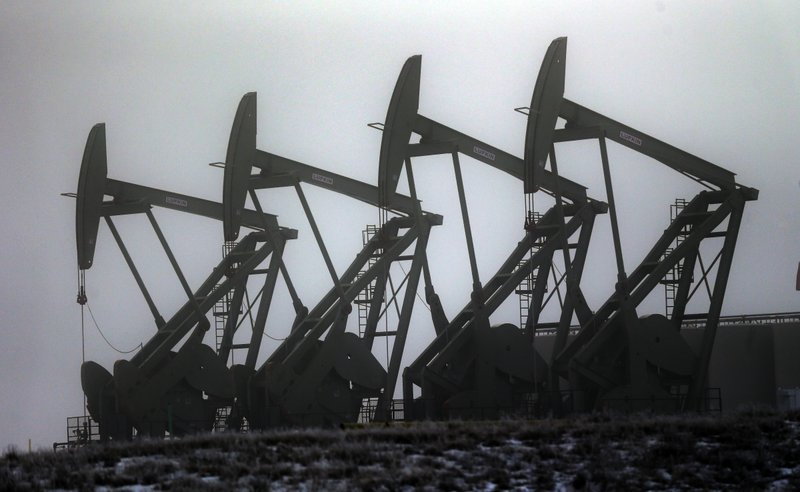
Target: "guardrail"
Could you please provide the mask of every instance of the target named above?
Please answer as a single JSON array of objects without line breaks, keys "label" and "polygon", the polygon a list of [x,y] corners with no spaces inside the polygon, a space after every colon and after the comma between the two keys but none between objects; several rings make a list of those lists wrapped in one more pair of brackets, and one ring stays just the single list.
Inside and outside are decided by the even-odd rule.
[{"label": "guardrail", "polygon": [[[721,316],[719,319],[719,326],[729,326],[747,324],[767,324],[800,322],[800,312],[784,312],[782,313],[770,313],[762,314]],[[707,313],[697,313],[684,316],[684,318],[681,326],[685,328],[703,328],[707,320]],[[536,336],[555,336],[558,327],[558,323],[543,323],[538,326],[535,333]],[[580,332],[581,327],[577,324],[569,327],[569,334],[574,335]]]}]

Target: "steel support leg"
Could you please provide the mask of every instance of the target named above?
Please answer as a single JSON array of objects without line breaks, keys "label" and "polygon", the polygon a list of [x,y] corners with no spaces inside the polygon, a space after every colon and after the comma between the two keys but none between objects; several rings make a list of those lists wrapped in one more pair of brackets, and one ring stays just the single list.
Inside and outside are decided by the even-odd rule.
[{"label": "steel support leg", "polygon": [[702,409],[704,392],[706,387],[709,363],[713,348],[725,293],[743,212],[743,200],[739,193],[733,197],[738,203],[733,204],[729,219],[720,262],[718,268],[712,297],[709,307],[708,315],[701,348],[688,397],[688,404],[698,410]]},{"label": "steel support leg", "polygon": [[[151,211],[147,209],[146,214],[179,280],[191,304],[198,313],[199,321],[198,327],[204,324],[202,322],[204,319],[208,323],[204,313],[201,310],[196,298],[180,268],[175,257],[153,215]],[[205,332],[207,327],[201,331]]]},{"label": "steel support leg", "polygon": [[467,246],[473,282],[473,300],[482,303],[484,300],[479,298],[482,294],[482,287],[478,272],[473,240],[463,182],[459,159],[457,152],[453,152],[452,156],[457,186],[461,211]]},{"label": "steel support leg", "polygon": [[423,255],[427,246],[428,230],[420,231],[414,254],[415,259],[411,267],[407,283],[402,307],[389,365],[387,372],[387,381],[384,390],[378,400],[375,419],[379,421],[387,421],[390,417],[390,406],[392,401],[402,359],[410,321],[414,305],[422,267],[421,255]]},{"label": "steel support leg", "polygon": [[[299,297],[287,270],[281,254],[279,260],[280,269],[294,306],[296,315],[307,310]],[[257,212],[261,218],[263,224],[264,230],[267,234],[271,244],[277,244],[285,241],[279,239],[269,227],[264,213],[254,189],[250,188],[249,193]]]},{"label": "steel support leg", "polygon": [[142,279],[125,245],[114,224],[109,216],[104,216],[105,220],[121,252],[133,275],[136,282],[140,289],[153,316],[158,330],[166,324],[165,321],[158,311],[153,300]]},{"label": "steel support leg", "polygon": [[618,282],[627,294],[627,275],[625,270],[622,249],[614,196],[606,144],[604,135],[599,138],[599,143],[605,184],[608,202],[609,210],[608,210],[610,218],[612,230],[612,235],[618,271]]},{"label": "steel support leg", "polygon": [[272,300],[277,279],[279,275],[280,271],[279,265],[283,250],[284,243],[276,245],[276,249],[272,252],[272,256],[266,277],[254,325],[252,326],[251,339],[248,349],[245,362],[245,366],[251,369],[255,370],[257,358],[259,353],[265,327]]},{"label": "steel support leg", "polygon": [[324,243],[317,225],[301,187],[299,183],[295,183],[295,188],[316,240],[324,259],[327,268],[339,296],[344,300],[344,291]]},{"label": "steel support leg", "polygon": [[[448,324],[446,315],[434,287],[427,257],[427,251],[422,251],[422,269],[425,285],[425,298],[431,313],[431,317],[437,337]],[[407,176],[411,197],[415,204],[415,212],[417,219],[417,223],[421,232],[425,227],[422,210],[417,196],[412,166],[411,159],[407,157],[406,164]],[[460,177],[460,166],[458,174]]]}]

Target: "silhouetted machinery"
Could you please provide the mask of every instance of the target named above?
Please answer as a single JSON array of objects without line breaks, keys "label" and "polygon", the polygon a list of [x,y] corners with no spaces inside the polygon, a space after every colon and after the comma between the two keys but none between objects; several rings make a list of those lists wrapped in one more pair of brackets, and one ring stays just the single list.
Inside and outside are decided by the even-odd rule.
[{"label": "silhouetted machinery", "polygon": [[[411,197],[395,194],[380,203],[384,210],[395,215],[382,225],[340,276],[334,268],[300,184],[311,184],[378,207],[381,190],[377,187],[256,149],[255,140],[256,93],[249,93],[241,100],[231,139],[239,142],[240,155],[248,157],[227,162],[224,203],[233,211],[242,210],[248,193],[259,208],[256,190],[279,187],[294,187],[309,222],[333,283],[332,288],[311,310],[298,317],[289,335],[257,371],[249,358],[244,366],[233,366],[237,391],[237,415],[245,417],[252,428],[295,424],[316,425],[331,425],[355,421],[365,398],[378,398],[375,418],[386,419],[396,383],[420,277],[424,273],[428,300],[435,318],[443,316],[429,273],[425,251],[431,227],[442,223],[442,216],[422,211],[412,186]],[[399,303],[399,316],[394,329],[377,330],[378,322],[386,315],[385,302],[391,264],[399,261],[410,262],[406,276],[401,282],[405,287],[402,302],[391,298],[388,303]],[[359,298],[369,304],[364,332],[357,334],[345,331],[353,304],[365,290],[372,295]],[[372,354],[373,341],[379,336],[393,338],[391,357],[385,369]],[[225,222],[226,240],[234,240],[238,232],[238,215],[234,212]],[[394,296],[399,289],[389,289]]]},{"label": "silhouetted machinery", "polygon": [[[89,136],[78,182],[76,224],[79,267],[83,273],[92,263],[100,218],[104,218],[154,315],[158,331],[131,360],[116,361],[113,375],[93,361],[82,365],[82,383],[89,411],[104,437],[125,438],[136,432],[155,435],[210,430],[220,408],[229,407],[228,427],[241,429],[245,418],[251,428],[292,425],[335,425],[356,420],[367,398],[378,401],[368,418],[380,421],[393,420],[392,405],[415,299],[422,276],[436,337],[403,373],[404,418],[493,418],[531,406],[555,414],[604,408],[671,410],[704,409],[710,358],[745,202],[757,199],[758,191],[735,183],[734,174],[564,98],[566,38],[558,38],[548,48],[535,85],[528,115],[524,158],[517,157],[418,114],[421,56],[410,57],[399,75],[383,127],[377,187],[256,149],[256,93],[245,94],[236,113],[226,154],[222,204],[106,178],[105,127],[97,124]],[[609,139],[672,168],[708,189],[678,207],[671,223],[630,275],[625,270],[606,145]],[[431,227],[442,223],[442,216],[423,211],[417,198],[411,158],[445,154],[452,157],[471,272],[472,290],[469,302],[451,319],[446,318],[431,280],[426,249]],[[459,159],[461,153],[522,180],[527,203],[524,236],[488,282],[480,279]],[[286,240],[296,237],[296,232],[279,226],[275,217],[263,211],[256,190],[293,186],[310,224],[333,286],[311,310],[301,302],[282,259]],[[337,274],[300,184],[312,184],[381,209],[382,223],[345,271]],[[154,205],[221,220],[229,251],[198,289],[191,291],[151,212]],[[146,214],[189,298],[167,322],[160,316],[111,219],[116,215]],[[587,305],[580,287],[595,217],[609,212],[618,276],[613,293],[596,312]],[[584,187],[559,175],[555,149],[558,142],[598,139],[608,204],[589,198]],[[288,337],[257,367],[261,340],[278,277],[285,279],[296,315]],[[513,293],[524,294],[526,315],[520,325],[491,326],[490,317]],[[265,275],[249,344],[234,344],[234,335],[257,301],[249,302],[248,279]],[[672,293],[669,316],[638,314],[639,305],[658,285],[666,285]],[[202,343],[211,308],[225,298],[225,323],[217,351]],[[701,345],[692,349],[682,334],[680,325],[687,318],[706,320]],[[384,368],[372,352],[376,337],[393,338],[391,357]],[[686,314],[687,304],[702,285],[709,296],[707,312]],[[557,322],[544,322],[540,315],[553,294],[557,290],[561,304]],[[359,334],[346,330],[354,302],[367,306]],[[392,285],[390,269],[395,262],[409,262],[402,293]],[[533,195],[540,191],[552,196],[554,204],[541,215],[533,211]],[[394,329],[377,329],[389,303],[398,305]],[[551,332],[549,354],[537,351],[537,338]],[[227,366],[234,349],[247,349],[244,363]],[[411,197],[396,193],[404,167]],[[704,263],[700,252],[720,243],[711,263]],[[553,263],[560,255],[564,272],[557,273]],[[239,239],[241,226],[254,231]],[[244,208],[249,195],[255,210]],[[82,283],[78,302],[86,302]]]},{"label": "silhouetted machinery", "polygon": [[[536,191],[543,181],[543,172],[548,155],[551,165],[555,165],[554,142],[598,139],[606,186],[619,279],[614,292],[587,322],[581,322],[580,332],[567,344],[565,326],[559,326],[554,353],[552,372],[569,380],[575,410],[584,411],[607,407],[629,409],[702,409],[705,403],[708,368],[745,202],[758,198],[758,190],[736,184],[733,173],[728,171],[564,98],[566,38],[553,40],[545,56],[534,93],[526,149],[525,191]],[[607,139],[647,156],[696,181],[707,189],[688,201],[637,267],[628,275],[624,267],[606,146]],[[692,290],[692,283],[706,286],[709,296],[708,311],[697,315],[706,320],[699,354],[693,351],[680,333],[688,300],[697,289]],[[636,308],[659,283],[676,286],[670,319],[660,315],[640,316]],[[707,266],[701,261],[700,246],[716,240],[722,243],[713,261]],[[559,117],[565,121],[564,129],[555,129]],[[716,274],[709,278],[715,264]]]},{"label": "silhouetted machinery", "polygon": [[[588,411],[599,408],[677,410],[704,409],[708,366],[744,204],[757,198],[758,191],[736,184],[732,173],[563,98],[565,74],[566,37],[553,41],[542,63],[529,110],[524,162],[417,114],[420,57],[409,58],[398,81],[393,101],[406,101],[403,126],[421,137],[420,144],[405,149],[405,157],[452,152],[458,178],[457,150],[523,179],[526,195],[541,190],[555,195],[556,205],[535,224],[527,217],[531,231],[519,247],[538,247],[527,263],[515,269],[522,251],[516,250],[484,288],[480,285],[470,248],[474,284],[472,300],[407,370],[404,391],[406,409],[414,402],[413,384],[422,388],[412,415],[425,418],[460,417],[496,417],[502,412],[529,412],[524,407],[531,398],[557,414],[566,411]],[[606,137],[665,164],[708,188],[686,204],[630,277],[625,272],[606,147]],[[590,312],[581,294],[579,285],[594,214],[605,211],[605,205],[577,195],[558,175],[554,143],[589,139],[599,139],[619,278],[613,295],[597,312]],[[548,263],[556,249],[563,249],[567,290],[548,368],[533,349]],[[527,324],[522,331],[508,325],[489,328],[488,317],[522,280],[527,270],[536,280]],[[680,332],[687,303],[702,283],[709,293],[708,312],[691,315],[706,320],[700,352],[694,352]],[[660,315],[639,317],[636,307],[661,283],[674,287],[670,319]],[[708,266],[702,263],[700,244],[715,239],[723,240],[718,253]],[[579,220],[585,221],[575,245],[567,243]],[[569,340],[573,312],[580,327],[573,339]],[[571,200],[571,209],[562,205],[562,196]],[[564,128],[556,129],[558,118],[566,121]],[[462,210],[466,208],[459,181]],[[716,264],[715,277],[708,278]],[[574,247],[574,258],[567,254]]]},{"label": "silhouetted machinery", "polygon": [[[121,359],[114,364],[113,375],[94,361],[82,364],[81,378],[89,412],[98,423],[102,437],[121,438],[130,437],[134,427],[141,434],[161,435],[167,430],[175,434],[211,429],[217,408],[231,404],[233,397],[233,375],[226,366],[227,354],[219,354],[201,342],[210,325],[206,314],[234,287],[245,283],[249,276],[259,273],[257,267],[271,255],[273,266],[280,257],[287,239],[296,238],[296,231],[280,227],[274,216],[247,210],[236,211],[240,223],[254,230],[242,239],[212,272],[196,291],[191,290],[150,209],[157,206],[222,220],[227,212],[223,204],[107,178],[105,126],[99,123],[90,131],[83,158],[76,197],[76,230],[78,263],[81,273],[92,266],[100,219],[104,219],[117,243],[155,319],[157,332],[130,361]],[[159,313],[111,217],[131,214],[146,214],[188,297],[184,305],[166,322]],[[272,267],[267,273],[267,283],[273,283],[278,271]],[[82,279],[78,301],[85,304],[86,298]],[[229,149],[229,156],[236,155],[235,149]],[[257,352],[258,343],[249,348]]]},{"label": "silhouetted machinery", "polygon": [[[234,119],[226,157],[222,204],[107,179],[104,126],[93,128],[86,147],[77,194],[77,223],[79,267],[90,268],[100,217],[105,218],[155,317],[158,331],[130,361],[116,361],[113,376],[98,364],[89,361],[82,367],[82,380],[91,416],[100,423],[100,435],[113,438],[130,437],[134,428],[139,434],[163,435],[165,431],[175,434],[211,429],[219,408],[232,407],[226,426],[240,428],[244,417],[252,428],[296,424],[319,425],[355,421],[365,398],[378,398],[375,417],[387,419],[420,277],[424,271],[428,301],[435,316],[443,317],[428,271],[425,249],[431,227],[442,223],[441,216],[422,211],[417,199],[395,194],[384,210],[396,216],[384,222],[341,276],[337,275],[300,184],[311,183],[377,207],[380,193],[377,187],[256,149],[256,94],[251,92],[242,99]],[[264,213],[255,190],[293,185],[306,214],[334,284],[329,293],[310,311],[300,300],[281,258],[286,238],[296,238],[296,231],[279,228],[274,216]],[[192,293],[149,209],[154,204],[222,220],[225,239],[230,244],[239,239],[240,227],[260,229],[241,238],[198,290]],[[162,320],[111,219],[114,214],[147,213],[190,299],[167,323]],[[290,334],[260,369],[256,367],[262,337],[277,278],[283,275],[297,315]],[[400,306],[396,329],[378,330],[378,323],[386,314],[386,293],[392,262],[409,261],[402,301],[387,300]],[[242,309],[250,276],[266,274],[249,344],[233,344],[233,335],[253,306]],[[201,342],[209,326],[207,312],[226,296],[225,326],[217,353]],[[359,335],[345,331],[352,304],[365,290],[371,293],[366,325]],[[370,351],[376,337],[394,338],[389,366],[385,369]],[[244,363],[227,367],[230,351],[236,348],[248,349]],[[244,209],[248,194],[257,211]],[[268,268],[257,268],[270,257]],[[180,350],[172,350],[188,335]],[[104,203],[105,194],[114,198]],[[390,290],[395,297],[400,287]]]},{"label": "silhouetted machinery", "polygon": [[[584,187],[548,171],[542,171],[542,188],[556,197],[556,203],[535,222],[532,216],[526,217],[525,235],[491,279],[484,284],[479,277],[459,160],[459,152],[523,180],[525,168],[523,160],[418,114],[421,57],[413,56],[403,66],[392,97],[385,132],[391,132],[391,147],[382,154],[379,178],[389,200],[397,184],[397,177],[404,163],[410,169],[412,157],[450,153],[453,161],[473,281],[471,301],[446,325],[437,329],[438,336],[404,372],[404,405],[408,417],[440,418],[445,417],[496,417],[501,410],[507,411],[525,404],[524,398],[547,387],[548,365],[534,348],[534,334],[540,323],[539,317],[546,300],[545,295],[554,255],[561,250],[566,268],[557,285],[564,281],[567,287],[559,323],[568,329],[575,313],[579,320],[588,321],[591,313],[580,290],[580,282],[595,216],[606,211],[606,204],[588,198]],[[518,327],[508,324],[491,327],[489,318],[508,297],[519,291],[522,283],[530,284],[530,303],[526,326]],[[414,404],[413,385],[421,387],[421,398]],[[412,132],[421,136],[418,144],[409,144]]]}]

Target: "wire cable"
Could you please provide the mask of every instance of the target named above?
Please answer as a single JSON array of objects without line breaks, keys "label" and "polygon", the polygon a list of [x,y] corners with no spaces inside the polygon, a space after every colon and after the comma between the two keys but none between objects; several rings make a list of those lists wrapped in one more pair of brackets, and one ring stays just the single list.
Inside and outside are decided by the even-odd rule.
[{"label": "wire cable", "polygon": [[[245,287],[245,293],[246,301],[248,305],[248,311],[247,311],[250,321],[251,329],[255,327],[255,324],[252,315],[252,308],[255,303],[263,293],[263,286],[262,288],[254,299],[252,303],[250,303],[249,298],[249,293]],[[266,332],[266,326],[262,333],[262,337],[266,337],[272,340],[280,342],[285,341],[287,337],[281,338],[277,338],[270,335]]]},{"label": "wire cable", "polygon": [[86,306],[97,330],[103,339],[108,345],[111,348],[115,351],[121,354],[129,354],[134,352],[143,348],[143,344],[141,343],[136,347],[130,350],[126,351],[121,350],[115,347],[108,339],[100,328],[98,324],[88,303],[87,302]]},{"label": "wire cable", "polygon": [[[420,295],[418,289],[417,289],[416,293],[415,291],[416,296],[423,304],[428,311],[431,312],[431,310],[424,298]],[[407,278],[408,274],[400,262],[397,262],[397,264],[401,269]]]},{"label": "wire cable", "polygon": [[288,337],[281,338],[277,338],[270,335],[264,331],[263,335],[268,338],[272,340],[280,342],[285,341]]}]

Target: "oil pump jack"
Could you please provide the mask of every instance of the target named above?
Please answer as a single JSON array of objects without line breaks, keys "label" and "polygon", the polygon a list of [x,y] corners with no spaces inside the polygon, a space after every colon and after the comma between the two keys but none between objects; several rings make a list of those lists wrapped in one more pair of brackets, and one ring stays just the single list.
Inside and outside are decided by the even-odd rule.
[{"label": "oil pump jack", "polygon": [[[542,327],[539,316],[550,297],[545,297],[555,255],[560,249],[564,258],[565,270],[560,278],[553,278],[557,290],[564,281],[566,290],[558,325],[568,328],[575,314],[579,320],[588,320],[591,314],[580,290],[580,282],[595,216],[608,210],[606,204],[588,198],[584,187],[548,171],[543,171],[541,187],[555,198],[555,205],[536,221],[531,213],[525,217],[525,235],[489,281],[482,283],[479,277],[459,158],[459,152],[522,180],[525,172],[524,160],[434,121],[418,113],[421,65],[421,56],[413,56],[406,61],[394,90],[384,131],[390,133],[388,144],[382,147],[379,178],[385,201],[391,200],[403,165],[410,171],[412,158],[449,153],[453,162],[473,282],[470,302],[451,320],[436,326],[437,337],[404,372],[403,392],[407,418],[496,418],[500,412],[513,411],[526,403],[525,396],[536,392],[547,385],[548,365],[534,347],[535,330]],[[524,327],[507,324],[491,327],[489,318],[509,296],[520,291],[524,282],[529,300],[529,314]],[[414,400],[414,385],[421,388],[421,398]],[[421,136],[418,144],[409,143],[412,133]]]},{"label": "oil pump jack", "polygon": [[[105,220],[154,316],[157,332],[132,359],[116,361],[113,374],[91,360],[82,365],[81,378],[89,412],[99,424],[102,438],[127,438],[135,430],[144,435],[178,434],[210,429],[218,407],[231,406],[233,428],[245,417],[252,428],[297,424],[332,425],[355,420],[365,398],[377,398],[373,420],[388,420],[419,280],[422,275],[437,337],[403,373],[404,418],[493,417],[525,405],[528,395],[550,394],[554,413],[566,402],[577,412],[609,407],[660,409],[704,409],[708,368],[745,202],[758,199],[758,191],[735,183],[735,174],[564,98],[566,37],[550,44],[538,76],[528,116],[524,160],[418,114],[421,57],[409,58],[398,79],[383,128],[377,187],[256,149],[256,94],[247,94],[239,105],[228,144],[222,204],[107,178],[104,125],[94,126],[88,138],[78,183],[76,217],[78,263],[82,273],[78,302],[86,303],[83,271],[92,265],[100,218]],[[606,145],[608,139],[660,162],[707,188],[685,204],[631,275],[625,271]],[[528,204],[538,190],[553,196],[556,204],[538,218],[526,209],[525,235],[491,279],[484,283],[479,277],[458,154],[464,154],[522,180]],[[431,226],[442,224],[442,217],[422,210],[416,195],[411,158],[442,154],[452,156],[473,283],[469,303],[449,321],[444,315],[432,282],[425,251]],[[294,186],[324,259],[334,286],[311,311],[300,302],[281,258],[286,239],[296,238],[296,231],[279,227],[275,216],[264,213],[255,190]],[[341,275],[335,271],[300,184],[319,186],[378,207],[387,219]],[[222,220],[226,242],[239,241],[196,291],[190,289],[150,209],[155,205]],[[159,314],[111,218],[131,214],[146,214],[187,295],[188,301],[167,321]],[[614,293],[593,313],[581,294],[580,283],[595,217],[609,211],[618,275]],[[591,139],[598,139],[608,204],[587,198],[585,188],[558,175],[555,143]],[[256,367],[263,330],[276,280],[284,276],[297,314],[289,335],[260,367]],[[266,274],[250,344],[233,344],[249,277]],[[512,293],[521,289],[530,294],[529,315],[522,327],[507,324],[491,327],[489,318]],[[201,342],[209,326],[207,312],[228,294],[231,300],[219,354]],[[660,283],[675,288],[670,316],[638,316],[638,306]],[[540,321],[551,273],[556,289],[563,284],[566,290],[557,324]],[[681,333],[683,319],[705,319],[705,327],[699,349],[691,348]],[[358,335],[347,331],[347,319],[356,301],[369,304],[365,328]],[[555,326],[554,348],[548,365],[534,347],[538,331]],[[389,272],[393,262],[411,261],[400,303]],[[395,338],[390,359],[383,368],[371,351],[378,336]],[[687,304],[702,285],[709,294],[707,313],[686,314]],[[397,328],[378,331],[378,322],[392,303],[398,305]],[[228,354],[237,347],[249,350],[244,364],[227,367]],[[722,242],[714,259],[706,265],[701,257],[701,245]],[[397,184],[404,166],[411,197],[397,194]],[[560,249],[565,269],[559,279],[551,266]],[[568,401],[560,390],[562,378],[569,381]],[[241,226],[255,230],[239,240]],[[581,327],[570,340],[574,317]],[[256,210],[244,208],[248,194]],[[419,143],[410,143],[412,132],[420,137]],[[268,268],[258,268],[270,257]]]},{"label": "oil pump jack", "polygon": [[[545,165],[548,157],[554,172],[556,164],[554,143],[598,139],[608,200],[618,275],[615,291],[590,319],[581,321],[580,331],[569,344],[565,325],[558,328],[553,366],[553,383],[558,384],[558,374],[569,380],[576,411],[587,411],[600,408],[675,410],[702,410],[706,405],[707,373],[745,202],[758,199],[758,190],[737,184],[733,173],[569,100],[563,97],[565,80],[566,38],[558,38],[552,42],[545,56],[534,93],[526,147],[525,190],[533,192],[545,184]],[[686,203],[641,262],[627,275],[624,265],[606,145],[608,139],[671,168],[707,188]],[[695,352],[680,333],[687,303],[701,285],[706,286],[709,299],[707,312],[695,314],[695,318],[706,319],[700,350]],[[674,304],[669,318],[660,315],[640,316],[636,308],[659,283],[675,286]],[[714,259],[707,266],[702,260],[700,246],[715,241],[722,243]],[[555,129],[559,118],[566,122],[563,128]],[[711,277],[716,264],[716,276]]]},{"label": "oil pump jack", "polygon": [[[87,361],[81,366],[81,379],[89,413],[98,424],[101,439],[130,439],[134,428],[140,434],[160,436],[167,430],[173,435],[211,429],[217,409],[233,402],[233,376],[226,365],[227,353],[219,354],[201,342],[209,327],[207,312],[233,288],[245,284],[247,280],[268,257],[279,258],[287,240],[296,238],[296,231],[279,226],[275,216],[249,210],[238,210],[238,221],[253,231],[247,234],[195,291],[191,290],[151,210],[153,205],[220,220],[228,213],[223,204],[107,178],[105,124],[98,124],[91,129],[83,155],[76,197],[76,232],[78,265],[82,275],[78,303],[86,304],[85,271],[92,266],[100,220],[104,218],[154,317],[157,331],[130,360],[118,360],[114,365],[113,374],[95,362]],[[166,322],[158,311],[112,219],[118,215],[146,214],[189,299]],[[228,153],[230,159],[237,156],[235,145]],[[267,284],[278,272],[269,270]]]},{"label": "oil pump jack", "polygon": [[[224,200],[225,208],[234,212],[225,216],[226,240],[236,240],[239,227],[238,217],[249,195],[257,210],[262,210],[255,190],[279,187],[294,187],[326,264],[333,286],[316,306],[298,316],[288,336],[257,370],[254,357],[233,368],[236,382],[238,416],[246,418],[251,428],[292,425],[332,425],[356,421],[364,398],[377,398],[378,402],[372,418],[386,420],[399,371],[402,356],[421,273],[425,277],[427,300],[435,316],[444,317],[429,274],[425,251],[431,227],[442,223],[442,216],[422,211],[412,185],[410,197],[392,193],[388,200],[383,189],[318,168],[256,149],[256,93],[248,93],[241,99],[230,141],[239,141],[242,158],[226,165],[226,183],[236,183],[226,189]],[[336,272],[300,184],[311,184],[369,204],[396,215],[383,224],[341,275]],[[357,298],[369,304],[366,327],[360,335],[346,331],[348,317]],[[403,283],[405,288],[395,329],[378,330],[378,321],[387,313],[384,304],[400,303],[396,299]],[[388,367],[384,368],[372,353],[373,341],[380,336],[394,338]],[[399,261],[411,261],[406,276],[397,288],[391,287],[390,266]],[[388,285],[393,297],[387,301],[385,295]],[[370,297],[358,296],[369,291]]]}]

